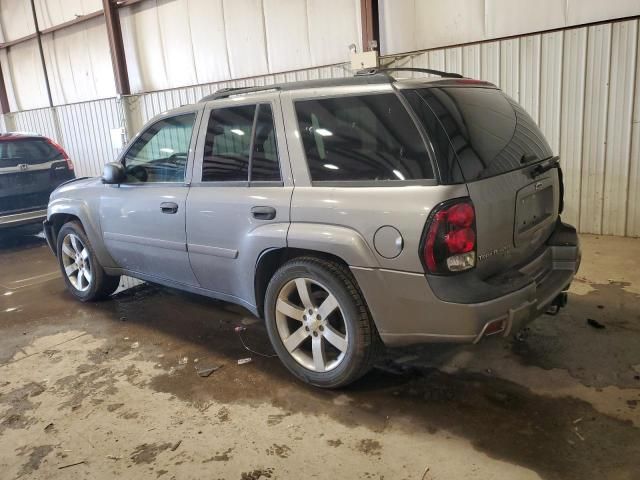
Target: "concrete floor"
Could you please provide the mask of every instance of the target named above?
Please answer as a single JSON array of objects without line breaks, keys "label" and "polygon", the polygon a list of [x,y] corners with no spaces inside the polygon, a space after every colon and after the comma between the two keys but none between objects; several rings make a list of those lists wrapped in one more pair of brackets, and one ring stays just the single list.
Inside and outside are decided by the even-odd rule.
[{"label": "concrete floor", "polygon": [[[241,308],[146,284],[120,292],[112,301],[87,305],[76,302],[66,293],[53,257],[31,230],[20,230],[0,238],[0,478],[48,478],[274,479],[329,478],[396,479],[639,479],[640,471],[640,240],[583,236],[584,264],[571,291],[569,307],[558,316],[538,318],[518,341],[493,340],[469,347],[432,346],[389,352],[378,368],[344,391],[320,391],[293,380],[276,358],[265,358],[245,350],[233,327],[246,324],[245,342],[258,352],[271,353],[264,327]],[[224,365],[207,379],[197,375],[196,368]],[[606,327],[598,330],[586,323],[590,317]],[[238,358],[253,357],[252,363],[237,365]]]}]

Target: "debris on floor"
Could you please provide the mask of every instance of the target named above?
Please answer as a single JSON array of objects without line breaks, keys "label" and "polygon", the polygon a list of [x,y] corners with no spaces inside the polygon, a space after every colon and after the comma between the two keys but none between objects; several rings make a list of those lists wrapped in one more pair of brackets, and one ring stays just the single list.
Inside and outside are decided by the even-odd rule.
[{"label": "debris on floor", "polygon": [[237,364],[240,365],[246,364],[251,362],[252,360],[251,356],[246,358],[238,359]]},{"label": "debris on floor", "polygon": [[606,326],[594,319],[590,318],[588,318],[587,321],[588,325],[596,329],[604,329],[607,327]]},{"label": "debris on floor", "polygon": [[196,369],[197,374],[201,377],[207,377],[211,375],[214,372],[222,368],[222,365],[213,365],[215,366],[207,367],[201,367]]},{"label": "debris on floor", "polygon": [[182,357],[178,362],[179,365],[186,365],[188,362],[188,357]]}]

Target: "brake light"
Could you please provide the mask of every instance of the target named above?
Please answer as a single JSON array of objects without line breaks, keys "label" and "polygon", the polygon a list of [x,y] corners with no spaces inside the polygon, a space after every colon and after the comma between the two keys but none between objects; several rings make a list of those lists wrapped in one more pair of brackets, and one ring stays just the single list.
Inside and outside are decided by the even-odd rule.
[{"label": "brake light", "polygon": [[66,161],[68,170],[72,171],[73,169],[74,171],[74,166],[71,160],[65,151],[61,146],[50,139],[47,139],[47,142],[56,150],[60,153],[65,161]]},{"label": "brake light", "polygon": [[474,267],[476,260],[476,244],[475,211],[471,199],[457,199],[457,200],[445,202],[436,207],[428,220],[426,233],[422,250],[422,255],[425,266],[429,273],[443,274],[465,271]]}]

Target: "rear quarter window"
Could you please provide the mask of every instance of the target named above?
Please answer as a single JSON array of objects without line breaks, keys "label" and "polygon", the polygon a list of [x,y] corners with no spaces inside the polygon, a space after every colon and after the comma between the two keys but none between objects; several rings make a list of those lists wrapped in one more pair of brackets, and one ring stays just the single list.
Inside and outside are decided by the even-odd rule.
[{"label": "rear quarter window", "polygon": [[301,136],[312,181],[396,181],[430,179],[434,178],[432,167],[422,138],[408,112],[394,93],[337,97],[296,101],[295,106]]},{"label": "rear quarter window", "polygon": [[[552,150],[535,122],[521,106],[497,89],[473,87],[430,87],[403,92],[434,143],[440,145],[440,152],[435,152],[443,183],[456,183],[460,181],[473,181],[498,175],[522,168],[526,164],[547,159],[553,155]],[[443,140],[443,132],[449,143],[448,147]]]},{"label": "rear quarter window", "polygon": [[63,156],[60,152],[44,139],[25,139],[23,140],[13,140],[0,142],[0,168],[13,167],[23,164],[34,165],[46,163],[57,160],[62,160]]}]

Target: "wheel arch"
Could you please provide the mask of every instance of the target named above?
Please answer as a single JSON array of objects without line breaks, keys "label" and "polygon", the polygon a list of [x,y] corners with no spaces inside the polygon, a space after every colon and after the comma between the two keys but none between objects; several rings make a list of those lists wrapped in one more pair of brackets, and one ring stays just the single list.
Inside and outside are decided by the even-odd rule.
[{"label": "wheel arch", "polygon": [[50,203],[47,219],[52,229],[52,238],[54,245],[54,250],[57,243],[57,237],[62,226],[69,221],[78,221],[84,230],[102,266],[111,267],[116,267],[116,264],[106,249],[103,241],[99,221],[90,214],[89,206],[84,202],[54,202]]},{"label": "wheel arch", "polygon": [[278,269],[287,262],[293,259],[301,257],[314,257],[337,262],[349,269],[349,265],[343,258],[325,251],[301,248],[285,247],[265,250],[259,257],[256,263],[254,279],[255,305],[260,318],[264,318],[264,304],[266,291],[270,280]]}]

